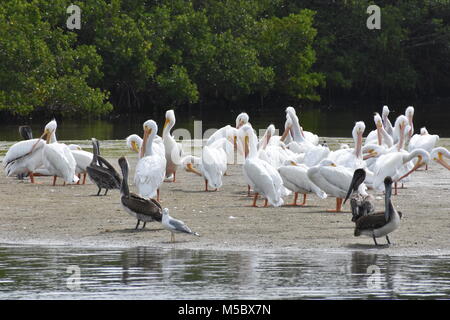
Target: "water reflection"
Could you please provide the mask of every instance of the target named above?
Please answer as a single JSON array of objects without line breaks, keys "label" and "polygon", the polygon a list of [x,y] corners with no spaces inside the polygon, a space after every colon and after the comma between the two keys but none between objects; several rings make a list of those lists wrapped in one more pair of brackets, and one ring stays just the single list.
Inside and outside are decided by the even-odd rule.
[{"label": "water reflection", "polygon": [[[139,247],[128,249],[106,249],[29,246],[2,246],[0,250],[0,299],[57,299],[71,298],[82,299],[109,298],[136,299],[213,299],[230,298],[257,299],[280,298],[324,298],[328,299],[347,298],[450,298],[450,285],[449,256],[403,256],[399,257],[361,251],[328,252],[321,250],[287,251],[259,251],[239,252],[195,250],[162,249],[147,247]],[[72,291],[67,288],[67,280],[70,276],[66,269],[70,266],[78,266],[81,271],[81,289]],[[377,272],[373,274],[370,268],[374,268]]]},{"label": "water reflection", "polygon": [[[164,121],[164,112],[135,115],[122,115],[109,120],[79,120],[75,119],[58,121],[58,140],[87,140],[95,136],[98,140],[123,139],[131,133],[142,134],[142,123],[148,119],[154,119],[160,125],[159,134],[161,134]],[[300,122],[304,130],[312,131],[322,137],[351,137],[351,131],[355,121],[365,121],[367,133],[374,129],[373,112],[381,112],[382,106],[352,106],[348,109],[346,106],[330,109],[324,107],[318,108],[305,107],[296,109],[299,115]],[[236,116],[243,110],[200,110],[182,111],[176,110],[176,124],[174,128],[186,128],[194,137],[194,121],[203,120],[201,133],[211,128],[220,128],[227,124],[234,125]],[[421,127],[426,126],[431,134],[437,134],[443,137],[450,137],[450,127],[448,123],[450,119],[450,114],[445,103],[436,105],[415,105],[414,123],[416,133]],[[254,109],[245,110],[249,113],[251,123],[256,130],[265,129],[271,122],[279,129],[284,127],[285,115],[283,107],[275,109],[258,110]],[[18,124],[26,124],[22,123],[0,123],[0,141],[19,141]],[[24,122],[32,127],[34,135],[38,136],[42,132],[46,121],[29,120]],[[393,124],[396,117],[404,113],[407,105],[402,106],[390,106],[391,111],[390,118]]]}]

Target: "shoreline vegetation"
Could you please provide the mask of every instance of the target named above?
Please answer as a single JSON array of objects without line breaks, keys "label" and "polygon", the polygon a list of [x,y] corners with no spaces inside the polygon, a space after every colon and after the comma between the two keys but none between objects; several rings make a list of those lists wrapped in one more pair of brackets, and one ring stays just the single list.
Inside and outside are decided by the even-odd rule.
[{"label": "shoreline vegetation", "polygon": [[[165,0],[156,2],[115,0],[100,0],[92,2],[61,0],[3,0],[0,6],[0,115],[1,119],[33,117],[87,118],[130,113],[156,113],[166,109],[185,110],[191,108],[201,108],[206,111],[233,106],[256,106],[260,108],[284,108],[288,105],[333,105],[338,101],[366,100],[381,105],[399,101],[415,101],[450,97],[450,7],[449,2],[436,0],[376,1],[381,10],[381,29],[369,30],[366,25],[370,1],[353,0],[341,1],[307,1],[295,2],[284,0],[267,1],[217,0]],[[67,21],[70,16],[67,9],[73,3],[81,8],[80,29],[68,30]],[[357,103],[347,108],[359,108]]]}]

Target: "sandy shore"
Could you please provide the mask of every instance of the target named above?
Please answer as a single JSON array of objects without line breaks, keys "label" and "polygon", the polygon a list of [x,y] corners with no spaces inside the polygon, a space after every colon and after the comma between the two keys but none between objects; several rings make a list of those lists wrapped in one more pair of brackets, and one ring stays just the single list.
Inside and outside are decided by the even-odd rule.
[{"label": "sandy shore", "polygon": [[[87,184],[62,186],[62,180],[55,186],[51,186],[52,177],[41,177],[36,180],[43,184],[33,185],[28,180],[22,181],[5,177],[4,173],[0,174],[0,243],[122,247],[146,246],[203,249],[243,250],[276,249],[310,249],[349,250],[358,249],[391,254],[450,254],[450,171],[433,162],[427,171],[417,171],[405,188],[399,190],[399,195],[393,197],[393,204],[405,214],[400,228],[390,236],[395,245],[375,248],[372,239],[365,237],[354,237],[350,211],[347,203],[343,213],[329,213],[324,211],[335,206],[335,198],[322,200],[314,196],[308,196],[306,207],[254,208],[245,207],[252,202],[247,196],[241,166],[235,165],[229,166],[229,176],[225,176],[222,189],[216,192],[203,192],[204,182],[201,177],[179,170],[176,183],[164,183],[161,189],[162,206],[170,208],[171,215],[186,222],[194,230],[201,234],[201,238],[178,234],[176,244],[169,243],[170,233],[162,228],[159,223],[149,223],[144,230],[134,231],[136,220],[124,211],[120,204],[120,194],[118,190],[111,190],[107,196],[96,197],[97,187],[87,179]],[[137,160],[137,155],[121,150],[113,149],[106,158],[118,168],[117,157],[125,153],[133,170]],[[328,138],[327,142],[334,150],[337,143],[350,140]],[[376,207],[383,208],[383,194],[377,194]],[[441,139],[438,145],[449,147],[450,139]],[[385,239],[380,239],[379,243],[385,243]],[[292,196],[285,201],[292,202]],[[263,206],[263,199],[258,204]],[[130,177],[135,174],[132,169]]]}]

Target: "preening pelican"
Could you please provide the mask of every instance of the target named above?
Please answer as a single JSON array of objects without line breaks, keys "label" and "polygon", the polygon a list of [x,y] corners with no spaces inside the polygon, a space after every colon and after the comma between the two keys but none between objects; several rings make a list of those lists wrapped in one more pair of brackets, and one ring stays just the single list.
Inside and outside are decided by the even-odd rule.
[{"label": "preening pelican", "polygon": [[287,145],[289,149],[296,153],[304,153],[314,147],[314,144],[306,139],[302,133],[302,130],[299,123],[299,120],[295,112],[295,109],[289,106],[286,110],[286,115],[290,118],[291,122],[292,142]]},{"label": "preening pelican", "polygon": [[102,188],[106,189],[104,195],[106,195],[109,189],[119,189],[121,185],[122,180],[120,176],[115,169],[107,160],[100,156],[100,149],[99,144],[97,139],[92,138],[93,152],[93,157],[90,165],[85,168],[87,172],[91,181],[98,186],[98,191],[97,196],[99,196]]},{"label": "preening pelican", "polygon": [[40,138],[38,139],[33,139],[21,141],[12,145],[7,152],[3,160],[6,176],[24,175],[29,174],[31,183],[35,183],[33,173],[35,170],[43,165],[42,153],[46,142]]},{"label": "preening pelican", "polygon": [[326,210],[330,212],[342,212],[342,202],[346,195],[350,185],[353,175],[353,171],[343,166],[337,166],[334,162],[329,159],[324,159],[316,166],[309,168],[307,172],[307,176],[312,182],[329,196],[336,197],[336,209]]},{"label": "preening pelican", "polygon": [[258,158],[256,146],[257,144],[257,138],[250,125],[246,124],[240,128],[239,134],[244,142],[244,149],[247,156],[243,166],[244,176],[248,184],[255,191],[254,200],[252,206],[256,208],[256,202],[259,194],[266,198],[265,206],[267,206],[267,202],[268,202],[275,207],[281,206],[283,203],[282,194],[285,189],[280,175],[277,170],[268,163]]},{"label": "preening pelican", "polygon": [[225,138],[231,143],[234,145],[236,142],[238,131],[237,129],[229,125],[228,125],[219,129],[212,134],[207,140],[206,145],[210,145],[220,139]]},{"label": "preening pelican", "polygon": [[424,127],[420,129],[420,134],[416,134],[412,136],[408,146],[408,151],[412,151],[415,149],[424,149],[429,152],[431,152],[434,148],[439,139],[439,135],[430,135],[425,127]]},{"label": "preening pelican", "polygon": [[184,233],[199,236],[198,232],[193,232],[183,221],[172,218],[169,214],[169,209],[165,207],[162,211],[163,216],[162,217],[162,224],[165,229],[171,232],[171,242],[175,242],[175,233]]},{"label": "preening pelican", "polygon": [[67,145],[63,143],[58,143],[56,139],[56,134],[57,124],[55,120],[51,120],[45,127],[44,133],[47,137],[47,142],[44,147],[42,155],[44,167],[49,174],[53,176],[53,185],[56,185],[56,178],[59,177],[63,178],[64,182],[71,183],[77,183],[80,179],[75,175],[76,165],[76,161],[71,151]]},{"label": "preening pelican", "polygon": [[450,151],[443,147],[437,147],[432,150],[430,154],[431,159],[442,165],[444,167],[450,170],[450,165],[445,161],[443,157],[450,158]]},{"label": "preening pelican", "polygon": [[225,173],[227,169],[227,155],[232,151],[233,147],[232,143],[225,138],[222,138],[209,145],[204,146],[202,150],[202,155],[201,159],[190,155],[182,159],[183,164],[187,170],[196,174],[204,177],[205,181],[205,191],[208,191],[208,185],[212,188],[216,190],[222,186],[222,177]]},{"label": "preening pelican", "polygon": [[360,121],[355,123],[355,125],[352,131],[352,135],[355,143],[355,148],[344,149],[340,149],[329,154],[328,158],[333,161],[336,165],[340,165],[348,168],[352,170],[352,171],[358,168],[363,168],[366,166],[363,160],[362,151],[362,139],[365,128],[364,122]]},{"label": "preening pelican", "polygon": [[[303,138],[314,145],[318,145],[319,143],[319,137],[315,134],[312,133],[308,131],[304,131],[302,127],[299,124],[300,130],[300,132]],[[297,118],[297,122],[300,123],[298,120],[298,117],[294,108],[290,106],[285,109],[286,113],[291,113],[295,114]],[[291,115],[291,119],[293,118]]]},{"label": "preening pelican", "polygon": [[349,189],[346,196],[344,200],[344,204],[350,198],[350,202],[352,213],[352,222],[354,222],[361,217],[373,213],[375,208],[374,204],[374,200],[373,196],[367,193],[367,188],[364,183],[366,177],[366,173],[364,169],[360,168],[355,170]]},{"label": "preening pelican", "polygon": [[383,126],[386,132],[392,137],[393,135],[393,128],[392,124],[388,118],[390,111],[387,105],[384,105],[382,111],[382,116]]},{"label": "preening pelican", "polygon": [[392,138],[384,128],[383,125],[382,119],[377,112],[376,114],[375,112],[374,121],[376,126],[376,130],[371,131],[366,138],[364,145],[373,144],[384,145],[389,148],[393,146],[393,140]]},{"label": "preening pelican", "polygon": [[[414,108],[410,105],[406,110],[404,115],[408,121],[409,129],[405,131],[406,137],[406,144],[407,144],[414,133],[413,119],[414,113]],[[396,144],[398,143],[400,139],[400,134],[399,129],[396,125],[394,128],[393,135],[394,143]],[[397,123],[398,118],[402,116],[399,116],[396,121]]]},{"label": "preening pelican", "polygon": [[247,113],[243,112],[236,117],[236,129],[242,128],[241,127],[249,122],[249,117]]},{"label": "preening pelican", "polygon": [[147,222],[157,221],[160,222],[162,221],[162,208],[160,204],[156,200],[152,199],[145,199],[138,195],[129,191],[128,182],[128,163],[125,157],[121,157],[118,161],[119,165],[121,168],[123,177],[121,185],[121,203],[123,207],[129,214],[137,219],[137,223],[135,229],[137,230],[141,221],[143,221],[142,229],[144,229]]},{"label": "preening pelican", "polygon": [[177,181],[176,180],[176,172],[181,161],[182,155],[182,149],[181,144],[177,143],[174,138],[171,134],[171,131],[174,126],[176,121],[174,111],[172,110],[168,110],[165,115],[166,119],[163,129],[163,139],[165,150],[166,167],[165,172],[166,178],[173,177],[173,182]]},{"label": "preening pelican", "polygon": [[142,145],[140,151],[140,159],[137,164],[134,181],[140,195],[145,198],[153,198],[156,196],[159,202],[159,187],[163,182],[166,175],[166,159],[154,151],[152,144],[158,129],[156,122],[152,120],[148,120],[143,124],[144,132],[144,136]]},{"label": "preening pelican", "polygon": [[279,173],[282,178],[284,186],[295,193],[293,203],[289,205],[297,206],[297,201],[299,193],[303,194],[303,202],[298,205],[302,206],[306,204],[306,200],[307,194],[315,193],[319,198],[323,199],[327,198],[327,194],[313,183],[308,177],[307,172],[309,168],[303,164],[297,164],[296,162],[287,160],[284,165],[278,168]]},{"label": "preening pelican", "polygon": [[385,235],[388,244],[391,244],[388,234],[394,231],[399,227],[402,214],[394,208],[391,201],[392,185],[393,181],[391,177],[387,176],[384,180],[385,191],[385,208],[384,212],[380,212],[365,216],[362,217],[357,220],[355,225],[354,236],[365,235],[373,238],[375,245],[378,245],[376,238],[384,237]]}]

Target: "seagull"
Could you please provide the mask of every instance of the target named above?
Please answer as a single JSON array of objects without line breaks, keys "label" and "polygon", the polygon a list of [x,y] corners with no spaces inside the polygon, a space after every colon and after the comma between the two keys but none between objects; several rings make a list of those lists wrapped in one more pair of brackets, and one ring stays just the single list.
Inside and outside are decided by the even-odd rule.
[{"label": "seagull", "polygon": [[169,214],[169,210],[168,208],[164,208],[163,210],[162,208],[162,224],[164,228],[171,232],[171,243],[175,242],[175,238],[174,234],[177,233],[184,233],[191,234],[196,236],[200,236],[197,232],[193,232],[183,221],[172,218]]}]

